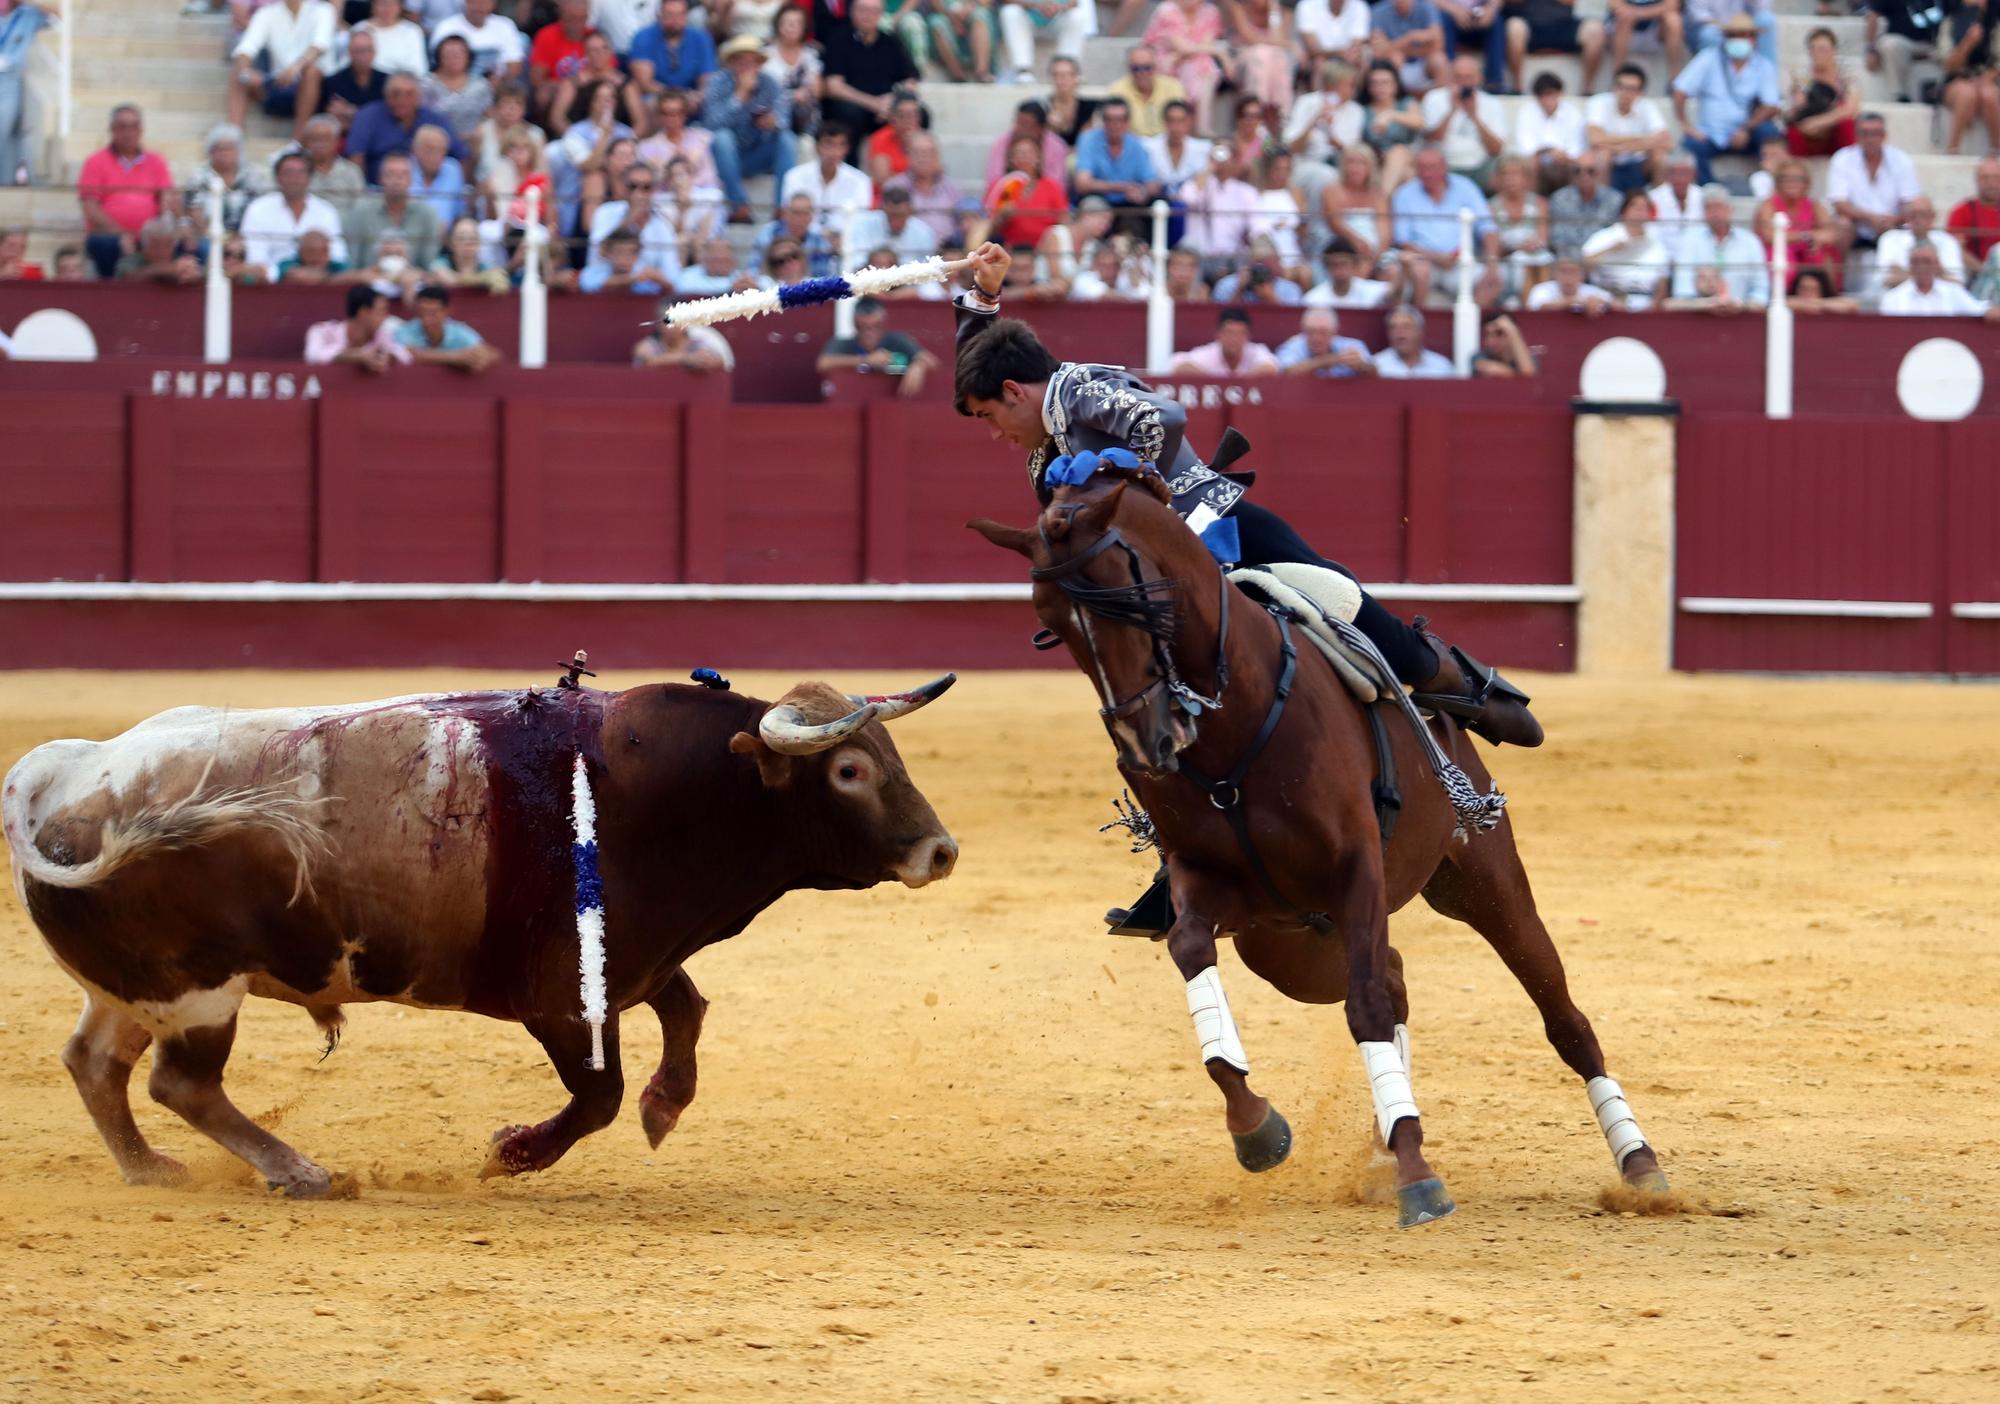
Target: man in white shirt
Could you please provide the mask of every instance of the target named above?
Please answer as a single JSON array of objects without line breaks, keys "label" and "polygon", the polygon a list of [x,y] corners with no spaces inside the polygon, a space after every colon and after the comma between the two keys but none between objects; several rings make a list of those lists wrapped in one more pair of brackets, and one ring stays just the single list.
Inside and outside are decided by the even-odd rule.
[{"label": "man in white shirt", "polygon": [[331,202],[309,192],[312,173],[311,161],[303,151],[292,151],[279,156],[274,171],[277,189],[256,198],[245,207],[240,226],[247,264],[264,268],[271,282],[278,281],[280,263],[296,256],[299,236],[316,229],[328,237],[331,260],[343,263],[348,255],[340,217]]},{"label": "man in white shirt", "polygon": [[497,83],[503,80],[519,80],[528,51],[525,39],[513,19],[494,13],[495,0],[465,0],[463,13],[439,22],[431,32],[430,47],[434,57],[438,46],[445,38],[455,36],[464,39],[473,52],[473,69]]},{"label": "man in white shirt", "polygon": [[1666,160],[1666,181],[1650,190],[1649,195],[1655,213],[1654,234],[1672,261],[1679,262],[1682,242],[1688,233],[1697,226],[1701,217],[1700,188],[1693,183],[1698,164],[1690,153],[1675,149]]},{"label": "man in white shirt", "polygon": [[592,28],[605,35],[621,58],[628,54],[634,38],[642,31],[658,23],[660,0],[592,0],[589,22]]},{"label": "man in white shirt", "polygon": [[1533,99],[1519,104],[1514,130],[1513,151],[1535,163],[1540,189],[1548,193],[1569,182],[1573,162],[1582,156],[1587,145],[1583,114],[1576,105],[1563,99],[1563,82],[1555,73],[1543,72],[1533,81]]},{"label": "man in white shirt", "polygon": [[1463,53],[1452,61],[1450,81],[1426,92],[1420,108],[1425,140],[1439,144],[1450,172],[1468,178],[1484,192],[1491,192],[1494,165],[1503,148],[1504,111],[1498,99],[1483,91],[1479,59]]},{"label": "man in white shirt", "polygon": [[1936,209],[1929,198],[1920,195],[1903,206],[1906,227],[1887,231],[1881,237],[1877,247],[1876,268],[1880,286],[1886,290],[1897,286],[1911,277],[1910,256],[1916,246],[1927,243],[1937,251],[1943,280],[1962,285],[1967,281],[1963,249],[1956,238],[1936,228]]},{"label": "man in white shirt", "polygon": [[1554,277],[1539,284],[1530,291],[1525,303],[1527,310],[1564,310],[1594,317],[1613,309],[1614,303],[1611,294],[1584,281],[1584,268],[1580,258],[1564,257],[1556,260],[1553,269]]},{"label": "man in white shirt", "polygon": [[1856,123],[1856,144],[1836,151],[1827,167],[1826,193],[1835,213],[1854,222],[1857,246],[1874,246],[1883,234],[1900,226],[1904,207],[1921,194],[1914,164],[1908,154],[1886,142],[1886,124],[1880,113],[1864,112]]},{"label": "man in white shirt", "polygon": [[1164,129],[1159,135],[1141,140],[1151,160],[1156,177],[1162,181],[1170,198],[1176,196],[1187,182],[1202,174],[1208,167],[1212,146],[1210,140],[1192,135],[1194,121],[1192,109],[1188,103],[1179,100],[1167,103],[1162,113]]},{"label": "man in white shirt", "polygon": [[1682,238],[1673,287],[1675,298],[1697,297],[1696,273],[1704,268],[1716,271],[1736,303],[1761,306],[1769,300],[1770,288],[1767,255],[1761,240],[1749,231],[1732,227],[1732,198],[1727,189],[1717,183],[1701,188],[1704,222],[1686,233]]},{"label": "man in white shirt", "polygon": [[1358,71],[1365,70],[1368,60],[1366,48],[1371,26],[1370,7],[1361,0],[1300,0],[1295,12],[1297,34],[1306,52],[1308,66],[1317,66],[1318,61],[1327,57],[1339,58]]},{"label": "man in white shirt", "polygon": [[1672,145],[1672,136],[1665,118],[1652,100],[1643,96],[1646,81],[1643,69],[1629,63],[1617,69],[1611,91],[1589,97],[1586,107],[1586,138],[1590,146],[1606,154],[1611,163],[1609,183],[1621,192],[1645,188],[1648,183],[1663,178],[1662,161]]},{"label": "man in white shirt", "polygon": [[828,123],[821,127],[816,143],[817,160],[793,166],[785,175],[780,192],[780,204],[802,195],[813,202],[816,213],[816,228],[837,242],[849,209],[868,210],[874,203],[874,187],[866,174],[845,162],[852,141],[849,131],[838,123]]},{"label": "man in white shirt", "polygon": [[1307,306],[1322,306],[1340,309],[1371,309],[1381,307],[1391,293],[1390,283],[1358,277],[1358,251],[1345,239],[1335,235],[1324,247],[1323,260],[1326,278],[1303,294],[1302,303]]},{"label": "man in white shirt", "polygon": [[661,212],[656,201],[656,179],[649,168],[636,164],[626,177],[627,200],[605,201],[595,212],[588,233],[588,256],[586,271],[606,262],[602,246],[607,237],[622,229],[637,237],[639,247],[638,266],[657,269],[671,278],[680,268],[678,233],[672,221]]},{"label": "man in white shirt", "polygon": [[1454,362],[1423,345],[1424,317],[1414,306],[1404,305],[1391,310],[1386,320],[1388,346],[1373,357],[1378,377],[1395,379],[1457,378]]},{"label": "man in white shirt", "polygon": [[860,215],[855,224],[856,254],[864,254],[875,249],[887,247],[895,252],[899,263],[913,262],[929,257],[938,251],[939,240],[930,225],[914,217],[912,195],[906,187],[897,186],[883,189],[880,208]]},{"label": "man in white shirt", "polygon": [[1919,316],[1985,316],[1990,320],[2000,320],[2000,309],[1990,308],[1959,285],[1945,280],[1940,276],[1940,263],[1934,246],[1922,243],[1910,251],[1909,278],[1883,294],[1877,310],[1884,315]]},{"label": "man in white shirt", "polygon": [[322,77],[319,65],[331,48],[334,24],[333,7],[325,0],[278,0],[255,11],[232,53],[233,71],[227,103],[230,124],[242,127],[250,99],[257,98],[267,114],[294,118],[294,140],[304,124],[318,109]]}]

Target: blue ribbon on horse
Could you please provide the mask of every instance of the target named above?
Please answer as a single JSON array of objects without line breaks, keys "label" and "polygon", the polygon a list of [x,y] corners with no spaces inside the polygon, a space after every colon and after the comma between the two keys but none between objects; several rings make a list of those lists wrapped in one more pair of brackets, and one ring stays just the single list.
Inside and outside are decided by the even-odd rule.
[{"label": "blue ribbon on horse", "polygon": [[1051,461],[1045,470],[1044,481],[1048,486],[1082,485],[1102,468],[1114,468],[1135,471],[1145,466],[1131,450],[1115,446],[1096,451],[1086,449],[1073,455],[1062,455]]}]

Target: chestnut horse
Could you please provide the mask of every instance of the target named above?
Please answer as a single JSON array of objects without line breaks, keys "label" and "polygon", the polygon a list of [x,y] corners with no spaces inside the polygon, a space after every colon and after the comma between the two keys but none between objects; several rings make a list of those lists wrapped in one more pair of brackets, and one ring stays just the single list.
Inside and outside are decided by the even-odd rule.
[{"label": "chestnut horse", "polygon": [[[1221,1090],[1239,1161],[1251,1171],[1272,1168],[1289,1153],[1290,1131],[1282,1116],[1248,1085],[1248,1064],[1216,970],[1218,937],[1232,936],[1244,965],[1289,997],[1309,1004],[1342,1002],[1372,1089],[1378,1132],[1394,1156],[1403,1228],[1445,1215],[1455,1207],[1422,1153],[1422,1126],[1409,1079],[1408,1002],[1400,954],[1388,943],[1387,916],[1416,896],[1483,935],[1536,1004],[1555,1052],[1582,1080],[1623,1179],[1639,1189],[1664,1192],[1667,1182],[1566,983],[1562,962],[1539,915],[1504,812],[1494,828],[1457,837],[1458,819],[1407,725],[1386,717],[1396,771],[1405,778],[1402,810],[1385,850],[1372,796],[1378,759],[1367,713],[1315,647],[1295,645],[1290,625],[1222,577],[1218,563],[1169,506],[1165,482],[1148,469],[1102,471],[1084,484],[1058,488],[1035,527],[1023,531],[981,519],[970,527],[1031,561],[1036,614],[1098,688],[1120,768],[1150,816],[1166,863],[1176,918],[1166,940],[1187,989],[1207,1072]],[[1482,792],[1492,781],[1458,728],[1439,718],[1431,727],[1446,752]]]}]

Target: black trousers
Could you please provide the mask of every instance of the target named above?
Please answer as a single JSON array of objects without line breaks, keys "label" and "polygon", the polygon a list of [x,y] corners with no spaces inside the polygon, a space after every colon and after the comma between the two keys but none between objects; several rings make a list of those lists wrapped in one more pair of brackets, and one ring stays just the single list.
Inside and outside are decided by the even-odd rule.
[{"label": "black trousers", "polygon": [[[1358,581],[1346,566],[1318,554],[1283,517],[1246,500],[1239,502],[1229,515],[1237,522],[1243,565],[1252,566],[1270,563],[1302,563],[1328,568]],[[1354,625],[1376,645],[1402,682],[1412,686],[1424,684],[1438,672],[1438,658],[1432,645],[1408,623],[1388,610],[1364,589]]]}]

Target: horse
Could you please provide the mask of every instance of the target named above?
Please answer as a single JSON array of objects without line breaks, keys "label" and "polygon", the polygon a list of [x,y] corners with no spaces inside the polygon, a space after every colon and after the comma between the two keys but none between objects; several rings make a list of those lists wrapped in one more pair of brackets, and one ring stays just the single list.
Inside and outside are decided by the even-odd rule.
[{"label": "horse", "polygon": [[[1035,614],[1097,688],[1120,770],[1153,824],[1176,914],[1165,944],[1186,988],[1206,1071],[1221,1093],[1239,1164],[1254,1173],[1278,1166],[1290,1152],[1291,1128],[1269,1100],[1251,1089],[1248,1062],[1216,968],[1218,939],[1231,938],[1244,965],[1293,1001],[1342,1003],[1372,1091],[1376,1132],[1394,1157],[1401,1228],[1441,1219],[1457,1207],[1422,1152],[1423,1130],[1409,1075],[1408,998],[1402,958],[1388,940],[1388,916],[1419,894],[1438,912],[1469,925],[1488,942],[1536,1005],[1554,1051],[1583,1082],[1619,1174],[1638,1191],[1665,1193],[1668,1180],[1606,1063],[1590,1023],[1569,996],[1562,961],[1539,914],[1504,810],[1484,833],[1466,829],[1441,785],[1429,783],[1416,729],[1393,721],[1386,730],[1394,771],[1412,779],[1393,824],[1377,816],[1377,724],[1316,647],[1297,648],[1289,621],[1233,584],[1204,544],[1171,509],[1167,484],[1149,467],[1102,469],[1082,483],[1058,487],[1033,528],[1017,529],[983,518],[967,526],[1030,561]],[[1454,723],[1440,715],[1428,723],[1438,743],[1481,793],[1493,789],[1488,770]]]}]

